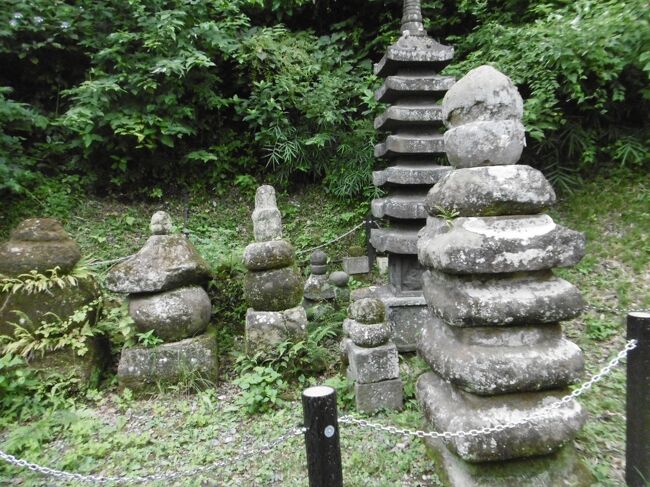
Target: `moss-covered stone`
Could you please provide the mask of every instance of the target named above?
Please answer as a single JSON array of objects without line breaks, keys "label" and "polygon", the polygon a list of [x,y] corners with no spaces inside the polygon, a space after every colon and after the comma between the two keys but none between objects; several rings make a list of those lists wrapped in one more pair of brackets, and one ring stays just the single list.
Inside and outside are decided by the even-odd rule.
[{"label": "moss-covered stone", "polygon": [[266,271],[246,273],[244,288],[246,300],[253,309],[260,311],[279,311],[295,307],[301,303],[303,295],[303,283],[296,269],[289,267]]},{"label": "moss-covered stone", "polygon": [[[37,328],[43,320],[51,321],[56,318],[47,315],[51,312],[64,321],[77,310],[93,302],[101,295],[101,291],[96,281],[92,278],[78,279],[77,285],[62,288],[55,286],[43,292],[38,292],[29,294],[21,291],[14,293],[0,293],[0,335],[14,336],[14,326],[10,323],[15,323],[31,331]],[[88,319],[93,319],[92,313],[97,309],[94,307],[89,313]],[[28,319],[21,317],[17,310],[25,314]]]}]

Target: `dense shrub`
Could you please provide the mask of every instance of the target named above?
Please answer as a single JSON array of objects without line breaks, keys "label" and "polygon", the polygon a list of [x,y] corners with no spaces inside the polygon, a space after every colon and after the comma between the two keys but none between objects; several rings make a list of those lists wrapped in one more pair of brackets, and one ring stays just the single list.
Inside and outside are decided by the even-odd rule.
[{"label": "dense shrub", "polygon": [[[369,186],[372,164],[372,116],[376,109],[371,90],[379,83],[371,74],[371,62],[379,58],[386,45],[397,37],[402,2],[385,0],[339,2],[295,0],[144,0],[122,1],[4,0],[0,15],[0,63],[6,67],[0,77],[0,119],[0,191],[20,191],[39,183],[38,175],[76,177],[99,188],[149,191],[199,180],[210,189],[227,187],[237,176],[262,174],[278,183],[304,179],[321,180],[336,195],[355,194]],[[591,0],[534,2],[520,0],[464,1],[431,0],[423,2],[430,35],[456,46],[456,59],[447,71],[459,76],[480,63],[491,63],[515,79],[526,99],[526,124],[530,134],[527,156],[562,184],[574,170],[594,172],[607,163],[637,167],[648,162],[648,133],[650,53],[650,14],[643,0],[624,2]]]}]

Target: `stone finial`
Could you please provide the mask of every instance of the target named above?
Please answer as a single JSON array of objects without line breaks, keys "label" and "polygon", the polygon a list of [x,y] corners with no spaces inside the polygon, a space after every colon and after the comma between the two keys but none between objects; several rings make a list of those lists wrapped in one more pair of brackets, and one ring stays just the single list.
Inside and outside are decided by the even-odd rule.
[{"label": "stone finial", "polygon": [[401,33],[407,32],[411,35],[417,35],[422,36],[426,35],[423,25],[422,20],[420,0],[404,0],[402,21],[401,26]]},{"label": "stone finial", "polygon": [[170,216],[167,212],[161,211],[157,211],[152,215],[150,223],[150,230],[153,235],[166,235],[171,234],[172,230],[172,221]]},{"label": "stone finial", "polygon": [[327,261],[328,257],[322,250],[317,250],[312,253],[310,260],[311,273],[314,275],[325,275],[327,272]]},{"label": "stone finial", "polygon": [[351,318],[361,323],[370,324],[381,323],[385,321],[385,305],[380,299],[372,298],[364,298],[353,302],[349,307],[348,311],[350,318]]},{"label": "stone finial", "polygon": [[257,188],[255,199],[255,209],[252,215],[254,235],[256,242],[262,242],[282,238],[282,227],[281,214],[277,207],[274,188],[269,185],[264,185]]},{"label": "stone finial", "polygon": [[444,147],[451,165],[457,168],[465,168],[516,164],[520,157],[525,143],[525,130],[521,121],[523,116],[523,100],[511,79],[491,66],[485,65],[472,70],[455,84],[446,94],[443,100],[442,115],[444,123],[450,128],[444,135]]},{"label": "stone finial", "polygon": [[337,287],[342,288],[347,286],[349,281],[349,276],[346,272],[342,271],[335,271],[330,274],[329,281]]}]

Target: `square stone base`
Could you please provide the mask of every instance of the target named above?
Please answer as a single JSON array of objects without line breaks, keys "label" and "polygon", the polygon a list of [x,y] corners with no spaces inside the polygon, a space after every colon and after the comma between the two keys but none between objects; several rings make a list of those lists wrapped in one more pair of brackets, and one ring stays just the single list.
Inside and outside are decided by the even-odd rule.
[{"label": "square stone base", "polygon": [[348,342],[347,348],[349,367],[349,375],[357,383],[369,384],[387,380],[399,378],[399,362],[397,349],[394,344],[390,342],[381,346],[370,348],[366,348],[358,346],[352,342]]},{"label": "square stone base", "polygon": [[403,382],[399,379],[395,379],[385,381],[367,384],[355,383],[355,399],[357,411],[362,413],[371,414],[383,409],[388,410],[401,410],[403,406]]},{"label": "square stone base", "polygon": [[352,295],[352,301],[369,297],[378,298],[387,306],[388,320],[392,323],[393,333],[392,339],[400,352],[412,352],[416,350],[416,341],[424,324],[429,317],[429,311],[421,291],[414,291],[399,293],[395,292],[389,285],[380,287],[372,287],[355,290]]},{"label": "square stone base", "polygon": [[445,487],[570,487],[585,487],[595,485],[595,480],[582,462],[578,459],[573,446],[568,445],[550,455],[514,460],[498,462],[467,463],[446,448],[440,440],[426,438],[425,442],[430,454],[434,460],[437,473]]}]

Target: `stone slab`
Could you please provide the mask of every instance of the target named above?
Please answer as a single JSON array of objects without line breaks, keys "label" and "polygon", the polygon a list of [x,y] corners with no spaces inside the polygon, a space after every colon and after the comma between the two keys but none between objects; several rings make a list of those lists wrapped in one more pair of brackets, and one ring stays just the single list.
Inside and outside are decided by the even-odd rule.
[{"label": "stone slab", "polygon": [[585,249],[585,238],[583,234],[558,225],[547,215],[530,216],[470,217],[460,217],[450,221],[433,217],[427,218],[427,226],[421,231],[418,243],[418,254],[421,264],[447,273],[458,274],[489,273],[503,273],[539,270],[576,265],[583,256]]},{"label": "stone slab", "polygon": [[29,240],[10,240],[0,245],[0,274],[14,277],[34,271],[43,274],[57,267],[59,276],[69,273],[74,267],[81,257],[79,246],[74,240],[62,240],[33,241]]},{"label": "stone slab", "polygon": [[433,103],[421,104],[398,102],[400,103],[389,107],[381,114],[376,117],[374,121],[374,128],[379,131],[389,131],[411,125],[424,126],[442,126],[442,107]]},{"label": "stone slab", "polygon": [[439,43],[427,36],[411,36],[403,34],[396,43],[390,46],[380,61],[374,65],[374,74],[380,77],[385,77],[396,73],[397,70],[408,68],[434,68],[440,71],[453,57],[453,47],[443,45]]},{"label": "stone slab", "polygon": [[452,326],[501,326],[541,324],[569,320],[578,316],[584,308],[584,301],[578,289],[568,282],[555,276],[549,271],[541,271],[517,274],[485,275],[452,275],[433,270],[423,273],[423,293],[433,313]]},{"label": "stone slab", "polygon": [[436,373],[444,379],[469,392],[480,395],[489,395],[562,388],[578,381],[584,368],[584,361],[582,353],[578,346],[563,337],[559,326],[509,327],[496,329],[454,328],[447,326],[439,319],[431,317],[424,325],[417,344],[418,355],[423,358]]},{"label": "stone slab", "polygon": [[273,347],[286,340],[300,340],[305,338],[307,333],[307,316],[305,310],[301,305],[293,308],[282,311],[256,311],[251,308],[247,309],[245,328],[245,341],[247,354],[252,355],[259,351],[263,351]]},{"label": "stone slab", "polygon": [[355,382],[364,384],[399,378],[399,367],[398,352],[396,346],[392,343],[370,348],[359,347],[353,343],[349,343],[347,348],[348,350],[349,372]]},{"label": "stone slab", "polygon": [[520,487],[524,486],[547,487],[590,487],[597,483],[585,465],[579,460],[574,447],[570,444],[551,454],[538,457],[500,462],[469,463],[464,461],[445,447],[443,442],[437,439],[425,438],[425,442],[436,465],[436,471],[444,487]]},{"label": "stone slab", "polygon": [[138,347],[123,349],[119,363],[117,375],[120,387],[127,387],[136,392],[157,392],[159,388],[183,382],[202,383],[212,383],[217,379],[218,369],[218,358],[216,338],[211,334],[205,334],[196,337],[151,348]]},{"label": "stone slab", "polygon": [[451,171],[452,167],[433,164],[401,164],[392,166],[379,171],[373,171],[373,185],[380,187],[388,184],[395,185],[422,185],[431,186],[437,183],[443,176]]},{"label": "stone slab", "polygon": [[[386,252],[402,254],[417,254],[417,250],[418,234],[419,228],[407,227],[392,227],[388,228],[371,229],[371,233],[370,242],[377,251],[382,252]],[[421,223],[424,225],[424,221]]]},{"label": "stone slab", "polygon": [[335,292],[333,287],[329,282],[327,276],[323,274],[311,274],[307,279],[304,286],[304,290],[303,294],[305,299],[316,302],[331,300],[335,299]]},{"label": "stone slab", "polygon": [[356,408],[358,412],[369,414],[373,414],[381,410],[401,410],[403,407],[403,382],[399,379],[394,379],[380,382],[367,384],[355,383],[354,387]]},{"label": "stone slab", "polygon": [[372,200],[371,205],[371,209],[372,213],[375,218],[382,218],[387,217],[399,219],[418,220],[422,220],[426,219],[428,214],[425,208],[424,203],[426,192],[415,190],[409,193],[403,192]]},{"label": "stone slab", "polygon": [[408,154],[416,155],[431,154],[440,154],[444,152],[444,137],[440,134],[396,134],[387,136],[384,142],[375,145],[374,150],[374,156],[378,158],[384,158],[389,159]]},{"label": "stone slab", "polygon": [[[444,380],[432,371],[421,375],[416,384],[416,396],[423,410],[428,426],[434,431],[464,431],[513,422],[537,413],[544,408],[557,401],[567,392],[566,390],[518,393],[484,397],[465,392]],[[447,446],[464,460],[472,462],[500,461],[533,456],[550,454],[571,441],[585,422],[586,413],[577,401],[572,401],[562,407],[550,411],[540,419],[498,432],[476,436],[467,436],[449,440]]]},{"label": "stone slab", "polygon": [[455,78],[451,76],[414,74],[412,75],[400,75],[388,76],[380,88],[375,93],[375,99],[380,102],[385,103],[391,103],[400,98],[406,96],[429,96],[443,93],[452,87],[455,82]]},{"label": "stone slab", "polygon": [[536,214],[553,205],[556,200],[555,191],[541,172],[529,166],[523,165],[508,165],[504,166],[482,167],[458,169],[448,173],[429,191],[425,200],[425,207],[430,215],[435,216],[442,210],[448,213],[454,212],[459,216],[480,216],[525,215]]},{"label": "stone slab", "polygon": [[369,260],[367,256],[361,256],[357,257],[342,257],[342,265],[345,272],[349,275],[353,275],[366,274],[370,272]]}]

